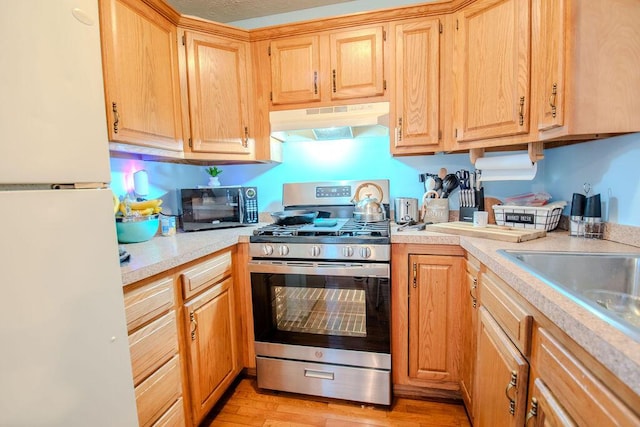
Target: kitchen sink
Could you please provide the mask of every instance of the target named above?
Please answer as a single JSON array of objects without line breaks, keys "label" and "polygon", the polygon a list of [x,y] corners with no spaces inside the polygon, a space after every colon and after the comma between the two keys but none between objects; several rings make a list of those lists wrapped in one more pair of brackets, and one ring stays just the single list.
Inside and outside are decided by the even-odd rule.
[{"label": "kitchen sink", "polygon": [[500,250],[500,254],[589,310],[636,340],[640,342],[640,254],[630,253],[600,253]]}]

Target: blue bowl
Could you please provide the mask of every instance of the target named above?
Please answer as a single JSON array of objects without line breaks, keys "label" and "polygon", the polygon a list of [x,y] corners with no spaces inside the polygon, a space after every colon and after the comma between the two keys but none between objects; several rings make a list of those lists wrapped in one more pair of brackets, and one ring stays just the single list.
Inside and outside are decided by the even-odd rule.
[{"label": "blue bowl", "polygon": [[150,216],[132,219],[128,218],[116,218],[116,224],[118,243],[135,243],[147,241],[154,237],[157,233],[159,225],[159,220],[158,215],[154,215]]}]

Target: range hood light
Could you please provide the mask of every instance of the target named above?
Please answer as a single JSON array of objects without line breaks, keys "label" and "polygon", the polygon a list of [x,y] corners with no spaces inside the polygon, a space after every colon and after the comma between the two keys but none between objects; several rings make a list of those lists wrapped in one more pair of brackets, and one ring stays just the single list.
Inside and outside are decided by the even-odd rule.
[{"label": "range hood light", "polygon": [[316,140],[326,140],[349,139],[353,139],[353,135],[352,128],[348,126],[343,126],[339,127],[335,127],[318,129],[312,129],[313,134]]},{"label": "range hood light", "polygon": [[389,132],[389,102],[383,102],[374,103],[336,106],[292,110],[270,111],[271,137],[283,142],[290,141],[304,141],[350,139],[361,137],[386,136]]}]

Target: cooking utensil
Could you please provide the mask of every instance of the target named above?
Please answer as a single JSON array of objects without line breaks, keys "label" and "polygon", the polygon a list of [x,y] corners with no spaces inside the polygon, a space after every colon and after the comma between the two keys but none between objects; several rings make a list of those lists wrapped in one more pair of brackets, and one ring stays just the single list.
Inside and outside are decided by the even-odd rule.
[{"label": "cooking utensil", "polygon": [[438,175],[439,178],[443,180],[444,180],[445,176],[446,178],[447,173],[447,169],[445,168],[440,168]]},{"label": "cooking utensil", "polygon": [[378,192],[381,200],[383,199],[383,190],[376,183],[363,183],[356,189],[354,198],[350,200],[356,204],[353,216],[356,221],[367,222],[377,222],[386,220],[386,212],[377,198],[373,197],[370,193],[365,195],[364,199],[359,199],[360,192],[364,189],[371,186],[375,188]]},{"label": "cooking utensil", "polygon": [[443,180],[442,184],[443,190],[440,198],[447,198],[451,192],[459,186],[459,182],[458,177],[454,174],[447,174]]},{"label": "cooking utensil", "polygon": [[425,185],[425,191],[427,192],[435,189],[436,185],[436,181],[435,181],[434,177],[430,176],[425,179],[424,187]]},{"label": "cooking utensil", "polygon": [[288,210],[284,211],[274,212],[270,214],[274,220],[277,225],[292,225],[305,224],[312,223],[314,219],[318,216],[318,211],[302,210]]}]

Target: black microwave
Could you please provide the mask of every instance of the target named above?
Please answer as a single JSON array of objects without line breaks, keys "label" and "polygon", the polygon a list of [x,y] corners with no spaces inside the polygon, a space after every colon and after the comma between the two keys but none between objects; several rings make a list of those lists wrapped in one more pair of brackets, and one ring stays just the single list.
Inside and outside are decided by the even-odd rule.
[{"label": "black microwave", "polygon": [[211,187],[178,190],[182,227],[184,231],[193,231],[235,227],[258,223],[257,187],[227,186]]}]

